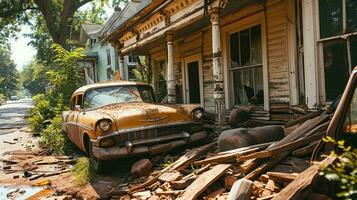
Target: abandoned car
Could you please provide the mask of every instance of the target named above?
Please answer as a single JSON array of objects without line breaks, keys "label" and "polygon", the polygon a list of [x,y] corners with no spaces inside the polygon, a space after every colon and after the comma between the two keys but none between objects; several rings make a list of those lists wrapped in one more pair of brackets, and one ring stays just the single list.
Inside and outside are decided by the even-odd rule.
[{"label": "abandoned car", "polygon": [[104,161],[138,155],[151,155],[167,151],[186,144],[206,138],[207,134],[202,127],[203,108],[198,105],[168,105],[155,103],[155,99],[153,90],[151,86],[147,84],[127,81],[118,81],[116,82],[100,83],[84,86],[76,90],[71,97],[70,110],[63,112],[62,117],[63,122],[62,127],[63,131],[75,145],[88,154],[96,171],[103,171]]}]

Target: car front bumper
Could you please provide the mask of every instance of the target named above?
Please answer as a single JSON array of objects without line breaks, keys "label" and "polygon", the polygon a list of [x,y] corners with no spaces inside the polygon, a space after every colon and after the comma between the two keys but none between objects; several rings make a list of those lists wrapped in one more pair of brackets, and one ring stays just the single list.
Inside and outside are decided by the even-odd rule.
[{"label": "car front bumper", "polygon": [[153,155],[169,151],[177,147],[181,146],[197,141],[201,140],[207,137],[207,131],[199,131],[192,134],[186,137],[182,136],[186,134],[183,133],[181,137],[177,136],[176,138],[168,138],[170,137],[162,138],[157,138],[154,145],[145,145],[137,144],[133,145],[130,149],[127,147],[114,146],[110,147],[104,147],[92,146],[93,154],[97,159],[102,160],[109,160],[133,156],[146,155]]}]

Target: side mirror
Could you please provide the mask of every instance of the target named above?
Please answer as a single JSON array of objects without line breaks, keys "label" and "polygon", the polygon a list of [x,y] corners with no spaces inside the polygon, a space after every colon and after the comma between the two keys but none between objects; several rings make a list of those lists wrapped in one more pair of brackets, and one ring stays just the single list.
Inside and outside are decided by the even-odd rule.
[{"label": "side mirror", "polygon": [[75,105],[75,111],[80,111],[81,110],[81,106],[79,105]]}]

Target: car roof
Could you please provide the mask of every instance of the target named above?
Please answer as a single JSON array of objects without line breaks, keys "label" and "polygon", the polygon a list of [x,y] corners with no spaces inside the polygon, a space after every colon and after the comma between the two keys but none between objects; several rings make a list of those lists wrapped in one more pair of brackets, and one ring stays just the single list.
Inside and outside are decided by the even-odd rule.
[{"label": "car roof", "polygon": [[83,86],[77,89],[73,94],[82,93],[83,93],[88,90],[96,88],[108,87],[113,86],[125,86],[136,85],[151,86],[148,84],[139,82],[131,81],[108,81],[110,82],[95,83]]}]

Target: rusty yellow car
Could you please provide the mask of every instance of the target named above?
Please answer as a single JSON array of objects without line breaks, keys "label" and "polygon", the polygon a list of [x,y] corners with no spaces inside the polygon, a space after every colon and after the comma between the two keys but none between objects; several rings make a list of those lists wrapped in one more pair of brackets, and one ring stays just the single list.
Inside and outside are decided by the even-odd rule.
[{"label": "rusty yellow car", "polygon": [[203,108],[198,105],[159,104],[155,102],[155,98],[153,90],[151,86],[147,84],[127,81],[115,81],[117,82],[98,83],[84,86],[76,90],[71,97],[70,106],[70,110],[62,112],[62,130],[76,146],[88,154],[95,170],[101,172],[107,160],[111,160],[121,158],[140,155],[152,155],[168,151],[177,147],[197,141],[206,138],[207,134],[202,125],[203,112]]}]

